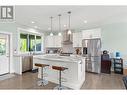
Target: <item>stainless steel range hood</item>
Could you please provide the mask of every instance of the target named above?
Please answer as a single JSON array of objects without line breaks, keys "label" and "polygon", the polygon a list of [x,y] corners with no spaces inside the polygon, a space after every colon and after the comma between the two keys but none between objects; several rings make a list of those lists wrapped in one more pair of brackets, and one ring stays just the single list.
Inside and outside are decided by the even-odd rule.
[{"label": "stainless steel range hood", "polygon": [[63,44],[66,45],[73,44],[73,42],[66,40],[68,41],[63,41],[62,45]]},{"label": "stainless steel range hood", "polygon": [[68,30],[66,30],[63,34],[63,40],[62,44],[64,45],[68,45],[73,44],[72,39],[73,35],[72,34],[68,34]]}]

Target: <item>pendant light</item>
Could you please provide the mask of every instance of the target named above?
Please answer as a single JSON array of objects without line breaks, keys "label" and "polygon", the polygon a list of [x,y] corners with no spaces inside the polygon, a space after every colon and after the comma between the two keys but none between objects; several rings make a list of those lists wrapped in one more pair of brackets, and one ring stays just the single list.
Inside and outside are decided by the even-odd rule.
[{"label": "pendant light", "polygon": [[71,11],[68,12],[69,19],[68,30],[68,34],[71,34],[72,33],[70,27],[70,21]]},{"label": "pendant light", "polygon": [[57,15],[59,16],[59,31],[58,36],[59,36],[63,35],[61,33],[61,21],[60,23],[61,19],[60,16],[61,18],[61,14]]},{"label": "pendant light", "polygon": [[53,36],[53,34],[52,31],[53,33],[52,28],[52,21],[53,17],[49,17],[51,18],[51,31],[50,36]]}]

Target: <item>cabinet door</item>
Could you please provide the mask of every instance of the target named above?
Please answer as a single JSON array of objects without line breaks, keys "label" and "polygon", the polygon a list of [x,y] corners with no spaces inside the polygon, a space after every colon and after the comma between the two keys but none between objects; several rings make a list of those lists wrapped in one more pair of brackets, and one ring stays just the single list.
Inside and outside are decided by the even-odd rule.
[{"label": "cabinet door", "polygon": [[86,39],[90,39],[92,36],[92,31],[90,30],[83,30],[82,33],[83,37],[81,38]]},{"label": "cabinet door", "polygon": [[84,30],[82,31],[82,35],[83,35],[82,39],[90,39],[97,38],[101,38],[101,29],[99,28],[95,28],[97,29]]},{"label": "cabinet door", "polygon": [[45,40],[45,47],[48,47],[48,37],[46,35]]},{"label": "cabinet door", "polygon": [[101,38],[101,29],[99,28],[97,29],[93,29],[93,38]]},{"label": "cabinet door", "polygon": [[48,47],[54,47],[54,36],[48,36],[46,37],[45,46]]},{"label": "cabinet door", "polygon": [[82,47],[82,33],[80,31],[78,34],[78,39],[79,47]]},{"label": "cabinet door", "polygon": [[73,47],[82,47],[82,33],[80,32],[76,32],[78,33],[73,33]]},{"label": "cabinet door", "polygon": [[73,33],[73,47],[78,47],[78,33]]},{"label": "cabinet door", "polygon": [[62,46],[61,42],[62,44],[62,36],[56,36],[58,35],[54,36],[48,36],[46,37],[45,46],[48,47],[61,47]]},{"label": "cabinet door", "polygon": [[62,36],[54,36],[54,46],[57,47],[61,47],[62,45]]}]

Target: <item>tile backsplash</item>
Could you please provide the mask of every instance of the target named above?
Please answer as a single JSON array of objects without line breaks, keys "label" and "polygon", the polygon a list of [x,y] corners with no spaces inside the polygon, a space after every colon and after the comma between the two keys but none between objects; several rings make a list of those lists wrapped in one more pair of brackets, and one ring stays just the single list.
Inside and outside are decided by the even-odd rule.
[{"label": "tile backsplash", "polygon": [[62,52],[65,53],[73,53],[74,49],[72,44],[67,44],[69,45],[63,45],[62,48]]}]

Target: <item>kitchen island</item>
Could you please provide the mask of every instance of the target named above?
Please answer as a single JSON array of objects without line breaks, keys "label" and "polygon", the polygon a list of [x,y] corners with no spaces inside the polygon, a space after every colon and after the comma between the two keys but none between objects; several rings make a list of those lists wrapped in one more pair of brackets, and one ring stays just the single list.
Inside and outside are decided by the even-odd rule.
[{"label": "kitchen island", "polygon": [[[58,82],[59,80],[58,81],[59,76],[59,71],[54,70],[53,71],[52,66],[60,66],[68,68],[68,69],[62,72],[62,80],[66,81],[61,83],[63,84],[62,85],[72,89],[80,89],[85,80],[85,58],[80,56],[60,56],[57,54],[46,54],[44,55],[37,55],[33,57],[33,64],[38,63],[42,64],[46,64],[51,65],[48,68],[44,69],[44,72],[48,74],[46,79],[49,81],[50,81],[57,84],[60,82]],[[39,68],[39,72],[37,73],[39,73],[38,78],[41,78],[41,68]],[[34,66],[33,65],[33,69],[35,69],[38,67]]]}]

